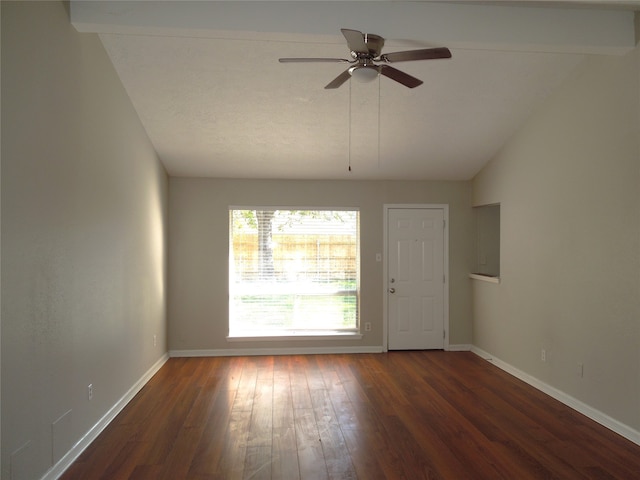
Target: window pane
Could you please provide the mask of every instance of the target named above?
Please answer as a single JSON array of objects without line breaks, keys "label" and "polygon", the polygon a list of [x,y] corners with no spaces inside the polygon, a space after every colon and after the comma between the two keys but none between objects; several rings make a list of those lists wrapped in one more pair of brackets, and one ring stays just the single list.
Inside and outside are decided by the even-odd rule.
[{"label": "window pane", "polygon": [[252,335],[285,333],[289,331],[334,330],[356,330],[358,322],[358,212],[351,210],[339,211],[317,210],[230,210],[230,335]]}]

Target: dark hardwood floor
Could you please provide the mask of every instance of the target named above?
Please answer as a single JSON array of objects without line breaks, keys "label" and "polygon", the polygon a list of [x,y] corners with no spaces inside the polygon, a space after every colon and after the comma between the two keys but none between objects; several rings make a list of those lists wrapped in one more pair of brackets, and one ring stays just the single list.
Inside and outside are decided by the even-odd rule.
[{"label": "dark hardwood floor", "polygon": [[610,431],[502,371],[470,352],[392,352],[384,354],[192,358],[171,358],[131,402],[60,478],[65,479],[126,479],[374,479],[640,479],[640,447]]}]

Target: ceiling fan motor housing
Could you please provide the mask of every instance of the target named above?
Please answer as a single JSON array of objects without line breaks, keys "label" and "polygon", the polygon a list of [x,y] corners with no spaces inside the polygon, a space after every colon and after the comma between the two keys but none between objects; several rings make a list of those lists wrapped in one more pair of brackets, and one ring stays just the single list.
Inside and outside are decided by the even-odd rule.
[{"label": "ceiling fan motor housing", "polygon": [[384,43],[384,38],[374,34],[361,34],[368,51],[351,51],[351,55],[358,63],[348,69],[350,75],[361,82],[369,82],[373,80],[379,75],[380,71],[379,67],[374,63],[375,59],[380,56]]},{"label": "ceiling fan motor housing", "polygon": [[384,38],[380,36],[373,34],[363,34],[363,39],[366,46],[369,52],[360,52],[352,51],[351,54],[354,59],[373,59],[379,57],[381,53],[382,49],[384,45]]}]

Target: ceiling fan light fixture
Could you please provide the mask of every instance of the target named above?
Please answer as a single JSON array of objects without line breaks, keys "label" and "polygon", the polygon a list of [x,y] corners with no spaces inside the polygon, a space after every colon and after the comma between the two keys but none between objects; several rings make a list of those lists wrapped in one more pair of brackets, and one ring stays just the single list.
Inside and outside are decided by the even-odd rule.
[{"label": "ceiling fan light fixture", "polygon": [[358,65],[350,68],[349,72],[351,76],[360,82],[365,83],[371,82],[377,78],[379,74],[378,68],[376,66]]}]

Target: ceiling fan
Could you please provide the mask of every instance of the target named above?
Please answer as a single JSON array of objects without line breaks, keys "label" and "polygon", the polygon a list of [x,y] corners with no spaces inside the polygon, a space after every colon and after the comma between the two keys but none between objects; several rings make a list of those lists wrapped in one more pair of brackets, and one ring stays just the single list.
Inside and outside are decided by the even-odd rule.
[{"label": "ceiling fan", "polygon": [[384,43],[384,37],[372,34],[365,34],[357,30],[341,29],[351,53],[352,60],[333,58],[279,58],[280,63],[292,63],[313,62],[348,63],[353,65],[325,86],[325,89],[334,89],[339,87],[353,76],[362,81],[371,81],[379,75],[383,75],[404,85],[409,88],[414,88],[422,84],[422,81],[387,64],[396,62],[448,58],[452,56],[448,48],[443,47],[415,50],[395,52],[387,54],[380,54]]}]

